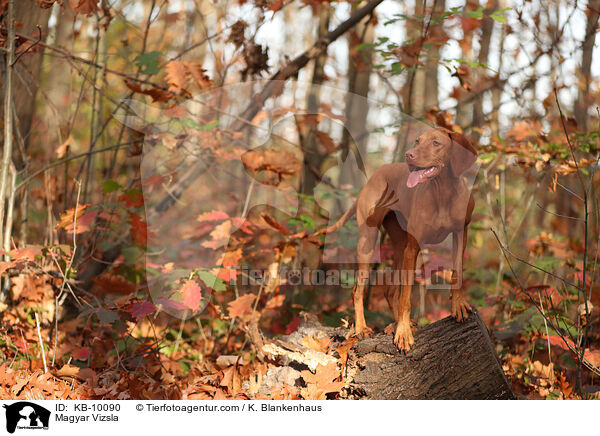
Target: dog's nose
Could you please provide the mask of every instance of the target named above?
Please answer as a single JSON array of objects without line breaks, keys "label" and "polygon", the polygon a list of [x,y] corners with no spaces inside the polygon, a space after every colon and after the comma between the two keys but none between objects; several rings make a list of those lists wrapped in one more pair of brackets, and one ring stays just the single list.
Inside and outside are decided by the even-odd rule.
[{"label": "dog's nose", "polygon": [[414,160],[416,156],[415,157],[415,152],[412,150],[410,150],[405,153],[405,159],[409,161],[412,160]]}]

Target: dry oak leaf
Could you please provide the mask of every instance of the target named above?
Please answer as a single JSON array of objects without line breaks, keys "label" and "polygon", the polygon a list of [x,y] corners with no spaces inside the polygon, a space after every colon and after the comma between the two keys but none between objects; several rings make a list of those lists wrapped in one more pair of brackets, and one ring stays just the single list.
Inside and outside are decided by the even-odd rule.
[{"label": "dry oak leaf", "polygon": [[325,366],[321,365],[318,365],[314,375],[311,371],[303,370],[301,374],[308,387],[302,389],[301,392],[302,397],[307,400],[325,400],[328,393],[338,393],[344,386],[344,381],[334,381],[340,378],[341,374],[336,364],[332,362]]},{"label": "dry oak leaf", "polygon": [[326,354],[328,350],[331,343],[331,339],[329,337],[325,337],[320,339],[316,336],[307,336],[302,339],[302,344],[309,348]]},{"label": "dry oak leaf", "polygon": [[131,91],[145,95],[150,96],[154,102],[166,102],[171,99],[175,98],[175,94],[169,91],[153,87],[144,89],[137,83],[133,81],[125,79],[125,84]]},{"label": "dry oak leaf", "polygon": [[202,68],[201,64],[185,61],[171,61],[165,66],[166,74],[166,79],[169,84],[169,90],[175,92],[181,92],[187,95],[191,94],[185,89],[190,77],[191,77],[201,90],[212,86],[212,82],[206,74],[206,70]]},{"label": "dry oak leaf", "polygon": [[165,67],[166,73],[166,79],[169,84],[169,90],[176,92],[185,91],[184,87],[185,88],[188,76],[185,61],[172,61],[167,63]]},{"label": "dry oak leaf", "polygon": [[349,352],[357,341],[358,341],[358,337],[352,336],[334,350],[337,352],[340,357],[339,359],[342,366],[345,366],[347,362]]},{"label": "dry oak leaf", "polygon": [[69,136],[56,150],[57,158],[60,159],[64,157],[67,151],[68,147],[69,147],[73,140],[73,136],[69,134]]},{"label": "dry oak leaf", "polygon": [[555,170],[555,172],[561,175],[567,175],[576,172],[578,168],[581,168],[590,164],[597,161],[593,158],[585,158],[578,160],[576,164],[573,160],[569,160],[567,163],[559,165]]},{"label": "dry oak leaf", "polygon": [[200,89],[204,89],[210,87],[213,83],[206,73],[207,70],[202,68],[201,64],[190,62],[186,62],[186,68],[188,72],[192,78],[200,88]]},{"label": "dry oak leaf", "polygon": [[241,316],[251,311],[252,311],[254,300],[255,302],[256,296],[253,294],[246,294],[229,303],[228,308],[229,316],[232,318]]},{"label": "dry oak leaf", "polygon": [[573,390],[573,386],[570,385],[567,380],[565,375],[561,372],[558,376],[558,386],[564,397],[565,398],[569,398]]},{"label": "dry oak leaf", "polygon": [[75,219],[79,219],[91,205],[89,204],[82,204],[74,208],[68,210],[64,212],[61,216],[59,221],[56,226],[56,228],[69,228],[73,229]]},{"label": "dry oak leaf", "polygon": [[280,151],[273,149],[266,149],[256,149],[245,152],[241,157],[242,163],[248,168],[253,171],[259,172],[264,171],[270,171],[277,173],[279,181],[272,183],[277,185],[284,176],[291,176],[299,173],[302,165],[293,153],[284,150]]},{"label": "dry oak leaf", "polygon": [[514,127],[509,130],[506,135],[507,138],[512,138],[516,142],[522,142],[529,138],[536,138],[541,130],[541,124],[536,120],[532,121],[525,120],[521,121],[517,121],[514,123]]}]

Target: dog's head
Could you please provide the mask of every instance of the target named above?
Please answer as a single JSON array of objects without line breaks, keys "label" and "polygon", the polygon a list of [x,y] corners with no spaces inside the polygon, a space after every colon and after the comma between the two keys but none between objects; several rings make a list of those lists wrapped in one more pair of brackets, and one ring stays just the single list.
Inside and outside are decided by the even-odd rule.
[{"label": "dog's head", "polygon": [[405,153],[405,160],[411,170],[406,185],[410,188],[437,177],[448,167],[451,176],[457,178],[475,163],[477,152],[470,142],[464,135],[442,128],[433,128],[428,130],[415,139],[415,146]]}]

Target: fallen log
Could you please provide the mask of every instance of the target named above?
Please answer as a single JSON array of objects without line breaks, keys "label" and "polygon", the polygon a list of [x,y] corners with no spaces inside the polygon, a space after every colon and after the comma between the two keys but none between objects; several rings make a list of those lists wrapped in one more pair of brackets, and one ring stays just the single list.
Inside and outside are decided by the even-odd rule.
[{"label": "fallen log", "polygon": [[[344,373],[345,388],[339,394],[339,398],[358,399],[515,399],[501,366],[488,331],[475,310],[466,321],[459,323],[449,317],[418,329],[414,335],[415,344],[407,354],[400,353],[393,343],[392,336],[382,333],[356,342],[348,353]],[[305,348],[305,337],[330,338],[333,343],[343,343],[350,334],[347,329],[324,327],[313,316],[305,315],[302,323],[296,332],[268,344],[263,349],[266,355],[279,359],[280,364],[290,367],[300,376],[302,370],[313,371],[319,365],[324,365],[332,359],[332,355]],[[302,385],[302,378],[297,378],[296,385]],[[288,385],[294,374],[288,374]]]}]

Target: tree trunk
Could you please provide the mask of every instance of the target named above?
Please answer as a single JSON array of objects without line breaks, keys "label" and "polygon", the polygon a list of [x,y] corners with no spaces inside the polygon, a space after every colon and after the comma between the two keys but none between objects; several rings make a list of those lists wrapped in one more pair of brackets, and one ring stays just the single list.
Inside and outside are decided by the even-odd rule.
[{"label": "tree trunk", "polygon": [[340,145],[343,152],[343,161],[347,158],[349,152],[353,152],[359,165],[355,166],[349,165],[343,166],[340,176],[340,184],[350,184],[359,189],[364,178],[363,170],[367,152],[366,148],[368,135],[366,134],[367,126],[367,119],[369,107],[367,98],[369,93],[371,71],[373,64],[373,51],[370,47],[366,47],[359,51],[355,48],[362,44],[372,44],[374,40],[374,26],[372,18],[368,17],[349,33],[348,80],[348,92],[346,106],[346,117],[348,126],[352,126],[355,138],[352,138],[348,129],[344,129],[342,140]]},{"label": "tree trunk", "polygon": [[[481,27],[480,46],[480,50],[478,56],[479,63],[488,65],[489,61],[489,52],[491,39],[494,27],[494,20],[488,16],[485,16],[484,21]],[[473,107],[472,127],[478,127],[482,125],[484,121],[484,117],[483,104],[485,93],[479,93],[475,99]],[[475,74],[476,78],[475,85],[484,87],[486,85],[482,83],[485,79],[487,72],[482,67],[478,67]],[[490,0],[485,14],[496,10],[498,6],[498,0]],[[473,132],[473,138],[477,140],[479,139],[479,135],[477,132]]]},{"label": "tree trunk", "polygon": [[[430,49],[428,50],[425,74],[424,105],[424,111],[439,106],[438,95],[439,82],[438,75],[438,71],[441,43],[432,38],[434,40]],[[441,15],[445,10],[445,0],[434,1],[432,13],[432,18],[439,19]],[[438,35],[443,32],[443,23],[434,22],[430,24],[430,33],[434,35]]]},{"label": "tree trunk", "polygon": [[[38,87],[42,61],[42,52],[24,55],[15,65],[14,98],[15,117],[17,122],[16,127],[26,146],[30,137],[35,109],[35,103]],[[39,38],[39,28],[42,33],[42,41],[44,41],[47,33],[50,10],[41,8],[31,0],[20,0],[15,3],[15,18],[20,24],[17,32]],[[24,158],[19,147],[14,147],[13,152],[13,160],[18,170],[22,169],[25,165]]]},{"label": "tree trunk", "polygon": [[[487,328],[475,310],[466,321],[459,323],[452,318],[448,317],[417,330],[415,336],[415,345],[407,354],[401,354],[393,343],[392,336],[382,333],[355,343],[349,352],[344,372],[345,386],[339,398],[359,399],[515,399],[497,356]],[[297,331],[267,344],[262,349],[266,355],[276,359],[284,365],[277,372],[286,372],[289,376],[285,383],[291,386],[303,385],[298,379],[303,376],[301,371],[336,362],[332,355],[318,352],[305,346],[308,338],[330,338],[332,344],[339,343],[344,344],[350,333],[347,329],[326,327],[318,323],[314,315],[302,314],[303,320]],[[264,380],[266,390],[281,386],[282,382],[274,379],[272,383]]]},{"label": "tree trunk", "polygon": [[487,329],[476,311],[464,323],[458,323],[451,316],[417,330],[415,337],[415,346],[405,355],[400,354],[393,343],[391,336],[382,334],[359,342],[355,347],[355,363],[360,370],[354,378],[353,385],[358,394],[365,393],[363,398],[372,399],[514,399],[514,395],[503,372]]},{"label": "tree trunk", "polygon": [[578,126],[583,130],[587,130],[587,113],[591,100],[589,92],[589,87],[591,80],[591,66],[596,36],[596,29],[600,14],[600,0],[591,0],[588,5],[587,12],[587,21],[585,38],[583,42],[582,59],[580,74],[579,92],[575,106],[575,115]]},{"label": "tree trunk", "polygon": [[[308,195],[312,195],[315,187],[319,182],[314,170],[319,170],[322,162],[326,155],[319,146],[319,142],[316,134],[317,126],[307,122],[303,124],[305,128],[299,130],[304,154],[304,160],[302,184],[302,192]],[[320,87],[324,80],[324,68],[327,57],[327,50],[315,57],[311,89],[309,92],[307,106],[309,118],[319,112],[320,102]],[[330,8],[329,4],[323,4],[319,6],[319,17],[317,35],[317,40],[321,39],[328,33],[328,29],[330,13]]]}]

